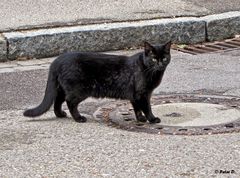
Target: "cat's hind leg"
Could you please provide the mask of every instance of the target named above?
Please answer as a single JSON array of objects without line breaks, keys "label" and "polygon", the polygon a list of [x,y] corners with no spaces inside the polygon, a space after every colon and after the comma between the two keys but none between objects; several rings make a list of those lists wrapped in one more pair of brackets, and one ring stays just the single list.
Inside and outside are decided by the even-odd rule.
[{"label": "cat's hind leg", "polygon": [[81,116],[78,110],[78,104],[82,101],[86,99],[86,98],[83,97],[79,98],[79,96],[71,95],[67,95],[66,99],[67,105],[71,114],[73,118],[76,122],[85,122],[88,120],[83,116]]},{"label": "cat's hind leg", "polygon": [[57,117],[62,118],[67,116],[66,112],[62,110],[62,105],[65,100],[65,94],[62,88],[59,86],[59,88],[57,90],[57,95],[54,102],[54,112]]}]

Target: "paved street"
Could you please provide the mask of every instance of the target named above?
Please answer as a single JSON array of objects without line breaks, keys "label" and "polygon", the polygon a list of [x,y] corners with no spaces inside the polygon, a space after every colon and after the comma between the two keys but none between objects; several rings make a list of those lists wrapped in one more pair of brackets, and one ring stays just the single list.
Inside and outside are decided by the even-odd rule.
[{"label": "paved street", "polygon": [[[106,99],[102,100],[87,99],[79,108],[89,120],[84,124],[75,123],[71,117],[63,119],[56,119],[52,111],[38,118],[32,119],[22,117],[23,109],[36,105],[41,101],[45,89],[48,66],[52,59],[44,59],[40,61],[29,61],[5,63],[0,64],[0,133],[1,137],[0,144],[0,177],[107,177],[240,177],[240,133],[197,136],[172,136],[130,132],[110,127],[103,122],[96,122],[92,117],[92,113],[100,106],[111,101]],[[240,50],[220,53],[199,55],[195,56],[173,51],[171,63],[168,68],[161,85],[156,89],[155,94],[187,93],[225,95],[240,96],[240,57]],[[116,53],[131,55],[137,51],[121,51]],[[220,174],[215,171],[236,171],[232,174]]]}]

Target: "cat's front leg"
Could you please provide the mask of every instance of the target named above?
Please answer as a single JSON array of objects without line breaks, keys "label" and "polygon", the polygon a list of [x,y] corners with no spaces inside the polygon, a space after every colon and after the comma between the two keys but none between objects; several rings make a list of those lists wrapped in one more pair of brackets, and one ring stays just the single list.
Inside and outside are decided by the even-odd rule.
[{"label": "cat's front leg", "polygon": [[141,109],[149,122],[150,123],[159,123],[162,121],[157,117],[156,117],[153,115],[150,103],[150,97],[145,96],[141,96],[141,98],[135,102],[139,103],[138,104],[138,105]]},{"label": "cat's front leg", "polygon": [[133,107],[134,111],[137,121],[142,122],[146,122],[147,120],[148,119],[144,116],[143,115],[141,110],[137,103],[135,101],[131,101],[131,103]]}]

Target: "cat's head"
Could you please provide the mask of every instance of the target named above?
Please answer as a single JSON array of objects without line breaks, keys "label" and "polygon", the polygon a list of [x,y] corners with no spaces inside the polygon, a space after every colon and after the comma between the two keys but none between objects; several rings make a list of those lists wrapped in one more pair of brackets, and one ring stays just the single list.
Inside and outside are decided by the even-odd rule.
[{"label": "cat's head", "polygon": [[148,68],[152,68],[155,70],[161,71],[165,70],[165,69],[170,62],[171,58],[170,52],[171,42],[172,41],[168,41],[167,43],[159,45],[151,45],[150,43],[146,42],[144,42],[144,55],[143,59],[144,65]]}]

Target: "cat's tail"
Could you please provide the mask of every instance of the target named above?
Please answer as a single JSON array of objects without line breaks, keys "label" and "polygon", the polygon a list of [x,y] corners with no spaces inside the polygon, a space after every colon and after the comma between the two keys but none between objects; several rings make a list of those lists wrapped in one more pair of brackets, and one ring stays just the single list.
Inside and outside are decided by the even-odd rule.
[{"label": "cat's tail", "polygon": [[57,91],[57,77],[55,76],[54,75],[51,69],[50,69],[48,77],[47,86],[46,85],[45,95],[43,100],[41,104],[38,106],[34,108],[24,111],[23,115],[29,117],[36,117],[41,115],[46,112],[50,108],[54,101],[56,97]]}]

